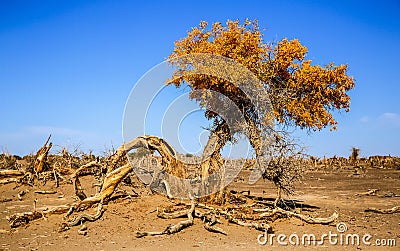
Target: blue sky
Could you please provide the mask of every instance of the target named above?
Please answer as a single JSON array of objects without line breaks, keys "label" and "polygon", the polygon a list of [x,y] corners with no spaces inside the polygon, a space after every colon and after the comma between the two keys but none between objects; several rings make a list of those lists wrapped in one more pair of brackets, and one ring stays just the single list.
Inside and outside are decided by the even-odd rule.
[{"label": "blue sky", "polygon": [[[202,19],[210,22],[234,19],[257,18],[261,27],[265,27],[265,40],[275,41],[285,37],[298,39],[309,48],[308,56],[314,63],[325,64],[333,61],[337,64],[349,64],[349,73],[356,78],[356,88],[350,92],[352,103],[350,112],[335,114],[340,126],[337,131],[331,132],[327,129],[308,135],[300,131],[295,132],[307,146],[310,154],[322,156],[348,155],[352,146],[361,148],[361,155],[400,155],[400,112],[398,68],[400,37],[400,3],[396,1],[254,1],[250,3],[242,1],[0,1],[0,99],[2,107],[2,115],[0,121],[0,150],[22,155],[34,152],[42,145],[48,134],[52,132],[55,148],[63,146],[72,148],[79,145],[83,149],[101,152],[112,145],[116,147],[122,142],[122,120],[125,104],[131,90],[143,74],[166,58],[172,50],[174,41],[182,37]],[[188,148],[196,149],[198,142],[191,144]],[[193,117],[188,124],[197,125]],[[188,139],[194,135],[187,134]]]}]

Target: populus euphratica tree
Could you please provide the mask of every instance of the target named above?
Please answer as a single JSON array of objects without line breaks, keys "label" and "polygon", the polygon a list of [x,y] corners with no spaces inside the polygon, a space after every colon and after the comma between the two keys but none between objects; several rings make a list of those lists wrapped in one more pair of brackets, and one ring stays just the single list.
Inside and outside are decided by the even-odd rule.
[{"label": "populus euphratica tree", "polygon": [[[219,22],[214,23],[210,26],[204,21],[197,27],[188,32],[187,36],[175,42],[175,48],[168,58],[172,64],[177,67],[173,78],[166,83],[177,87],[186,84],[191,88],[190,98],[196,100],[206,109],[205,116],[213,121],[209,142],[216,137],[213,160],[221,159],[220,151],[240,130],[232,131],[227,122],[217,113],[212,110],[208,109],[206,100],[211,96],[210,91],[217,92],[230,99],[242,112],[248,128],[246,134],[257,158],[265,154],[261,134],[272,129],[267,120],[261,119],[256,108],[247,95],[236,85],[224,79],[206,74],[180,74],[180,71],[188,68],[188,62],[180,59],[185,56],[201,53],[222,56],[233,60],[243,65],[255,75],[262,83],[264,92],[268,97],[272,107],[273,121],[277,124],[298,127],[309,130],[320,130],[328,126],[332,130],[336,129],[337,123],[331,112],[335,110],[349,111],[350,101],[348,91],[354,88],[354,79],[347,74],[348,65],[337,65],[333,63],[323,66],[312,64],[312,61],[306,58],[308,50],[298,39],[289,40],[285,38],[275,43],[268,43],[263,40],[263,35],[256,20],[252,21],[247,20],[241,25],[238,20],[234,21],[228,20],[225,26]],[[203,178],[216,170],[221,161],[214,161],[215,165],[209,163],[201,168]]]}]

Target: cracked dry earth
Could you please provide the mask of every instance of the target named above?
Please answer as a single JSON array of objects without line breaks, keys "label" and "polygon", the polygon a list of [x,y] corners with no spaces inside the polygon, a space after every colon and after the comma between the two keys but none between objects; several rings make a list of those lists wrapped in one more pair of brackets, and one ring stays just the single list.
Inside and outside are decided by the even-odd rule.
[{"label": "cracked dry earth", "polygon": [[[227,236],[209,232],[203,226],[200,219],[195,219],[194,225],[174,235],[155,236],[140,238],[135,237],[135,231],[160,231],[170,224],[177,223],[179,219],[168,220],[157,218],[156,208],[171,205],[171,201],[159,194],[153,194],[146,188],[139,188],[120,184],[118,188],[134,195],[132,189],[140,195],[138,197],[122,198],[112,201],[105,206],[106,210],[101,218],[94,222],[86,222],[87,231],[85,235],[79,233],[80,225],[62,233],[58,231],[63,220],[62,215],[52,215],[47,218],[34,221],[27,225],[16,229],[11,229],[6,218],[13,213],[33,210],[35,198],[37,200],[35,208],[39,209],[73,202],[76,198],[71,184],[62,184],[58,189],[51,180],[45,186],[37,185],[33,187],[23,186],[18,187],[14,184],[0,185],[0,250],[188,250],[241,250],[309,250],[400,250],[400,213],[382,214],[363,211],[370,207],[385,209],[400,205],[400,170],[376,169],[371,168],[356,176],[353,169],[325,169],[306,172],[301,183],[296,184],[296,195],[286,198],[295,200],[304,205],[302,213],[317,217],[327,217],[336,210],[339,214],[339,219],[332,225],[312,225],[295,218],[277,220],[271,224],[275,237],[264,245],[258,243],[257,238],[262,232],[223,221],[219,226],[227,232]],[[240,191],[250,189],[250,194],[274,199],[275,189],[271,183],[260,180],[254,185],[250,186],[246,183],[251,171],[243,170],[238,179],[230,184],[228,189]],[[332,244],[326,239],[321,244],[321,236],[330,232],[339,234],[335,225],[340,222],[346,223],[347,229],[343,234],[371,235],[370,245],[362,244],[358,245]],[[280,245],[276,238],[280,233],[289,236],[296,233],[301,238],[303,234],[314,234],[320,244],[291,245],[286,238],[287,246]],[[87,195],[95,194],[97,187],[92,185],[98,181],[87,175],[81,181]],[[395,246],[376,246],[377,241],[395,240]],[[36,194],[37,190],[57,191],[55,194]],[[369,195],[361,194],[372,189],[379,189],[375,194]],[[18,194],[22,190],[26,190],[26,194],[19,201]],[[94,213],[95,207],[87,212]]]}]

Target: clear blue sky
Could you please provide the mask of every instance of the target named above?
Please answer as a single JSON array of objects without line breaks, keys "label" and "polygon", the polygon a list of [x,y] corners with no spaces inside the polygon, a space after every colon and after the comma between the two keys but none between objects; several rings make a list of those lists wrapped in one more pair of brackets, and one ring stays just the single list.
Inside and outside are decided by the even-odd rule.
[{"label": "clear blue sky", "polygon": [[356,78],[356,88],[351,92],[352,102],[350,113],[335,114],[340,126],[337,131],[331,132],[327,129],[310,135],[300,132],[296,132],[309,148],[308,153],[321,156],[348,155],[352,146],[361,147],[361,154],[400,155],[400,82],[398,77],[400,52],[400,3],[396,1],[251,1],[124,1],[39,1],[0,1],[0,99],[2,108],[0,122],[0,150],[22,155],[36,151],[43,143],[49,133],[53,133],[53,143],[57,146],[72,147],[79,144],[84,151],[90,149],[99,152],[112,145],[117,147],[122,141],[122,119],[125,103],[130,91],[138,79],[148,70],[165,59],[172,50],[174,41],[182,37],[201,20],[224,22],[228,19],[258,18],[261,27],[265,27],[265,40],[277,40],[285,37],[298,39],[309,48],[309,58],[320,65],[333,61],[338,64],[349,63],[349,73]]}]

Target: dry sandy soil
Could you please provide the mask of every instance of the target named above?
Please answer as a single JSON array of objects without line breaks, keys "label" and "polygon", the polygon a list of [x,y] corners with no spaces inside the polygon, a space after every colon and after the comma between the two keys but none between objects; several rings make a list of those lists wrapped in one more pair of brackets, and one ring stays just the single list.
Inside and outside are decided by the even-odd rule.
[{"label": "dry sandy soil", "polygon": [[[335,226],[340,222],[345,223],[348,229],[343,234],[358,234],[361,238],[366,234],[371,234],[370,245],[363,244],[357,245],[332,245],[326,237],[323,244],[309,244],[296,246],[289,243],[285,246],[278,244],[276,239],[261,246],[256,239],[262,232],[252,229],[235,225],[222,220],[224,224],[218,226],[228,232],[226,236],[221,234],[208,232],[204,227],[200,219],[195,219],[194,225],[176,234],[139,238],[135,237],[135,231],[151,231],[162,230],[169,224],[179,221],[179,219],[167,220],[158,218],[155,211],[157,207],[171,205],[171,201],[158,194],[153,194],[146,188],[123,185],[118,187],[132,194],[132,189],[140,195],[138,197],[122,198],[109,203],[103,216],[98,221],[85,223],[88,228],[87,236],[78,234],[79,225],[64,232],[58,232],[63,215],[53,215],[45,219],[34,221],[27,225],[11,230],[6,217],[17,212],[32,211],[33,201],[37,198],[37,208],[42,209],[51,206],[69,203],[76,200],[72,185],[64,184],[56,190],[54,182],[48,182],[44,186],[38,184],[34,187],[22,186],[18,187],[14,184],[0,185],[0,250],[170,250],[202,249],[236,250],[240,249],[253,250],[301,250],[305,249],[320,250],[400,250],[400,214],[381,214],[363,211],[367,208],[372,207],[385,209],[400,205],[400,171],[385,169],[367,169],[360,175],[353,175],[354,169],[339,169],[335,170],[318,170],[305,173],[303,181],[296,186],[296,194],[288,199],[298,200],[298,207],[302,208],[302,213],[318,217],[327,217],[336,210],[339,214],[338,220],[331,225],[312,225],[295,218],[278,219],[271,224],[275,235],[284,234],[288,236],[295,233],[301,238],[303,234],[315,234],[319,240],[323,234],[340,234]],[[274,187],[269,183],[261,180],[252,186],[247,185],[247,178],[250,172],[245,170],[240,175],[245,181],[239,179],[229,185],[229,189],[249,190],[252,195],[268,197],[272,200],[275,193]],[[91,186],[97,182],[90,176],[82,177],[82,183],[88,195],[96,193],[96,187]],[[390,239],[396,240],[395,246],[376,246],[377,241],[383,242]],[[356,195],[370,189],[380,189],[375,195]],[[36,190],[54,190],[57,194],[36,194]],[[20,201],[17,195],[22,189],[30,191]]]}]

